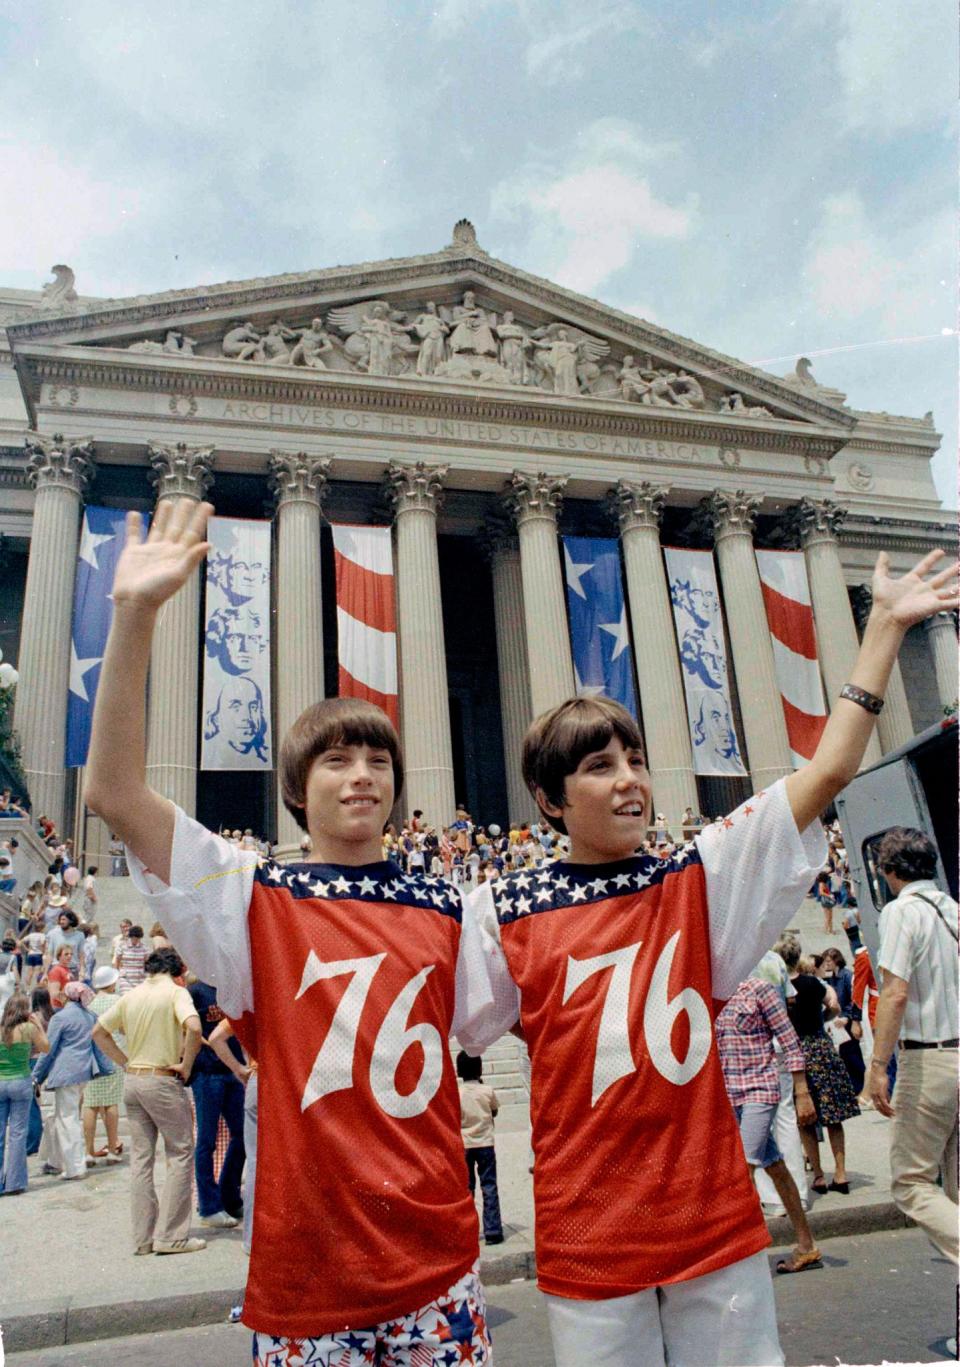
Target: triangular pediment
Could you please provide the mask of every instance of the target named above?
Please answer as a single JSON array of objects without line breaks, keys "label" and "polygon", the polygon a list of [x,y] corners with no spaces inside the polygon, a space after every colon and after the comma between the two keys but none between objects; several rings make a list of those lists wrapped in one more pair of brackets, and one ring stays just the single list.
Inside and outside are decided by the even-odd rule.
[{"label": "triangular pediment", "polygon": [[851,427],[852,415],[765,372],[487,256],[467,235],[431,255],[114,300],[12,324],[7,331],[14,351],[27,355],[35,347],[82,347],[163,367],[239,368],[318,379],[375,378],[413,385],[494,389],[523,398],[546,393],[569,400],[718,415],[758,424],[773,421]]}]

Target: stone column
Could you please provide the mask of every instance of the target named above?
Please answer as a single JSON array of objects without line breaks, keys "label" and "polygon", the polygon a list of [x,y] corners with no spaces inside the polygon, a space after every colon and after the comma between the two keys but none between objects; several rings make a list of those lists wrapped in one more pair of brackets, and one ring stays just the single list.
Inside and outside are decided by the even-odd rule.
[{"label": "stone column", "polygon": [[[165,604],[158,616],[151,655],[146,773],[147,782],[154,790],[174,801],[191,817],[196,816],[197,738],[200,579],[201,565],[177,594]],[[157,507],[165,500],[187,497],[198,503],[204,498],[212,482],[213,447],[191,447],[182,442],[175,445],[148,444],[148,457],[152,468],[151,481],[157,489]]]},{"label": "stone column", "polygon": [[672,830],[679,831],[683,810],[688,806],[697,812],[699,807],[682,676],[675,641],[674,620],[658,531],[668,490],[646,481],[637,484],[620,480],[609,499],[619,521],[641,705],[644,717],[648,764],[653,782],[654,807],[666,815]]},{"label": "stone column", "polygon": [[521,752],[523,737],[532,718],[529,665],[524,621],[522,576],[518,538],[506,515],[498,513],[488,517],[483,534],[484,547],[491,564],[495,619],[502,729],[508,805],[507,818],[511,823],[524,819],[536,819],[536,807],[521,774]]},{"label": "stone column", "polygon": [[398,628],[401,679],[400,706],[406,776],[404,808],[407,813],[420,808],[427,822],[439,829],[455,819],[455,797],[436,526],[436,516],[442,500],[442,482],[448,467],[390,462],[386,476],[388,493],[394,503],[396,527]]},{"label": "stone column", "polygon": [[29,479],[36,491],[19,652],[15,722],[22,748],[23,766],[35,817],[46,814],[64,836],[65,773],[64,768],[68,689],[84,689],[84,674],[78,666],[96,662],[77,662],[72,651],[72,611],[82,497],[93,470],[93,441],[66,441],[60,434],[50,437],[30,433],[26,439]]},{"label": "stone column", "polygon": [[[829,499],[816,501],[803,498],[788,520],[798,527],[804,552],[816,628],[818,648],[829,710],[835,705],[840,689],[848,681],[859,651],[859,643],[842,567],[836,534],[848,512]],[[881,758],[880,744],[875,732],[870,738],[861,767],[869,767]]]},{"label": "stone column", "polygon": [[567,478],[514,471],[503,500],[515,519],[518,531],[532,711],[535,717],[576,694],[566,611],[564,584],[557,544],[557,522]]},{"label": "stone column", "polygon": [[740,489],[732,493],[718,490],[701,504],[714,535],[751,776],[757,790],[794,771],[761,586],[752,537],[755,515],[761,499]]},{"label": "stone column", "polygon": [[[881,750],[885,754],[910,741],[915,733],[904,686],[899,662],[895,660],[885,694],[885,705],[878,718],[877,729]],[[860,585],[854,589],[851,598],[852,609],[861,637],[872,606],[872,593],[869,585]]]},{"label": "stone column", "polygon": [[[322,620],[321,558],[321,506],[332,460],[299,453],[272,451],[270,462],[270,483],[277,500],[276,687],[276,755],[284,736],[304,709],[324,698],[324,650]],[[278,843],[282,850],[297,851],[302,831],[283,803],[278,777],[277,806]]]},{"label": "stone column", "polygon": [[946,709],[956,706],[958,695],[958,645],[956,623],[952,613],[945,612],[935,614],[923,623],[934,666],[938,693],[942,707]]}]

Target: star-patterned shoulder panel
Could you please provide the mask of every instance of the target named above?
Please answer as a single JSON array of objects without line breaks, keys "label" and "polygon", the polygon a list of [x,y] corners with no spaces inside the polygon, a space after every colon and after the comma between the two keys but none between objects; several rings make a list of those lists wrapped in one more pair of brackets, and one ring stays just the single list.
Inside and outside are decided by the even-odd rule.
[{"label": "star-patterned shoulder panel", "polygon": [[462,919],[462,907],[459,892],[443,879],[419,874],[405,874],[395,864],[383,863],[355,867],[325,864],[296,864],[284,865],[262,858],[255,872],[255,881],[268,888],[284,888],[296,899],[345,900],[420,907],[451,917],[460,923]]},{"label": "star-patterned shoulder panel", "polygon": [[571,864],[560,861],[543,864],[536,869],[510,873],[493,882],[491,886],[498,922],[503,926],[526,916],[549,910],[604,900],[614,896],[635,893],[662,883],[667,877],[701,861],[695,844],[691,841],[666,860],[650,855],[640,855],[614,863],[592,866]]}]

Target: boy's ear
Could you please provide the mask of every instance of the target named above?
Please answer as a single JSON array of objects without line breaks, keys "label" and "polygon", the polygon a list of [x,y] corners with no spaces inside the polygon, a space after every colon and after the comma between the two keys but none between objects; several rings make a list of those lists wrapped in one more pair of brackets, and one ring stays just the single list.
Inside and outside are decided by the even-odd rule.
[{"label": "boy's ear", "polygon": [[562,819],[562,807],[550,802],[542,788],[538,786],[535,791],[535,800],[539,808],[544,812],[551,816]]}]

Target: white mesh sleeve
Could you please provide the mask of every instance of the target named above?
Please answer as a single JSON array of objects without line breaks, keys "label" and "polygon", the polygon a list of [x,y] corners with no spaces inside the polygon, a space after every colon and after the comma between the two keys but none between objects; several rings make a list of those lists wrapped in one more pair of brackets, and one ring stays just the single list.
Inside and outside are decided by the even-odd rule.
[{"label": "white mesh sleeve", "polygon": [[480,1054],[513,1026],[521,1016],[519,991],[510,974],[500,940],[499,927],[489,884],[483,884],[465,898],[457,973],[456,1007],[452,1029],[462,1047],[471,1054]]},{"label": "white mesh sleeve", "polygon": [[191,970],[204,981],[216,987],[219,1007],[230,1017],[237,1018],[254,1007],[247,916],[258,858],[256,851],[239,850],[176,808],[169,886],[147,870],[133,852],[128,850],[128,861],[134,885]]},{"label": "white mesh sleeve", "polygon": [[822,824],[816,819],[802,834],[798,831],[782,779],[761,794],[754,795],[721,823],[712,824],[695,839],[705,869],[709,914],[713,991],[716,999],[729,999],[796,912],[828,854]]}]

